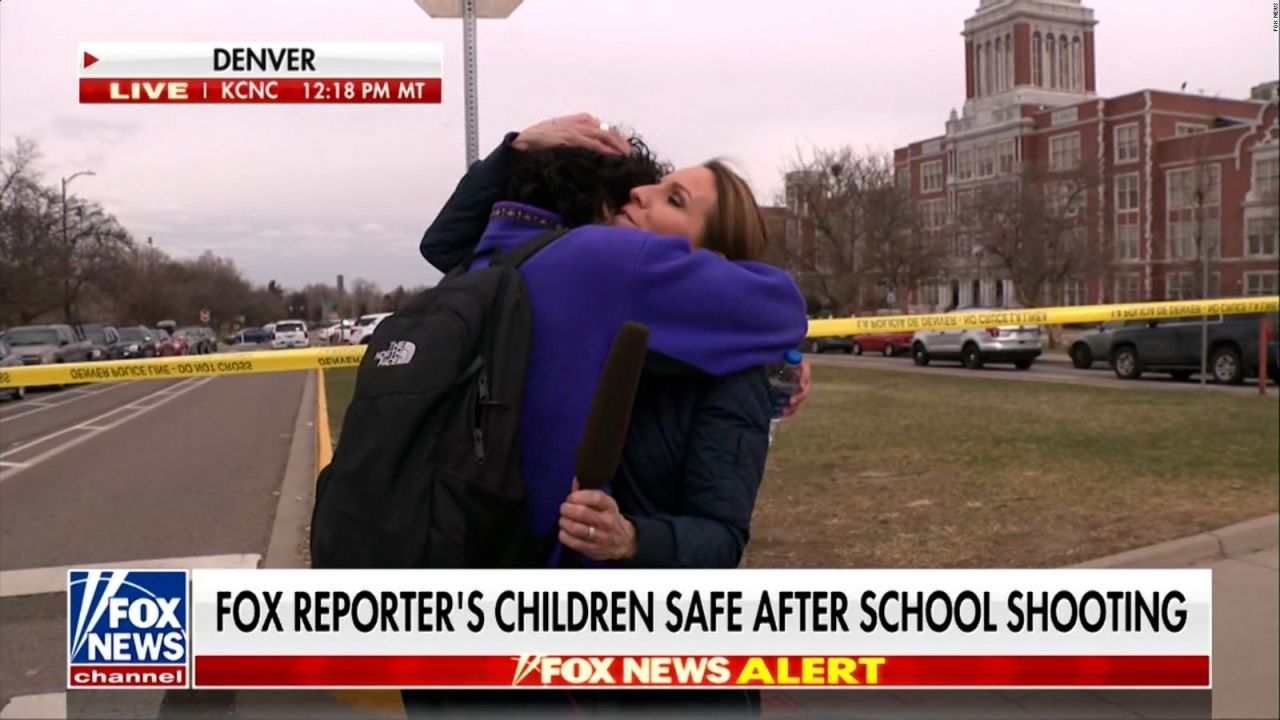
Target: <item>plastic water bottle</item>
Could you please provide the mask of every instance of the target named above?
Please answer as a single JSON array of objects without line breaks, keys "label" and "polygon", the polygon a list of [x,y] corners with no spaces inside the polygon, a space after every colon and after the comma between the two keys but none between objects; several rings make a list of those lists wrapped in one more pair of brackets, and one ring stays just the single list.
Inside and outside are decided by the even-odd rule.
[{"label": "plastic water bottle", "polygon": [[799,349],[791,349],[784,354],[783,362],[768,367],[768,376],[771,394],[771,416],[768,439],[770,446],[774,439],[778,425],[782,421],[784,412],[792,396],[799,391],[801,373],[800,366],[804,357]]}]

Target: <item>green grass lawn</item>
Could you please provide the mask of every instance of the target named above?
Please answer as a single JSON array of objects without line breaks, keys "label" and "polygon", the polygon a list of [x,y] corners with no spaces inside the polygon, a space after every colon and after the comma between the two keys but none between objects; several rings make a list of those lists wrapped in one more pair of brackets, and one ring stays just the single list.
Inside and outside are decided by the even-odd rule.
[{"label": "green grass lawn", "polygon": [[[773,447],[753,523],[749,562],[754,567],[1019,567],[1060,566],[1206,530],[1276,511],[1280,496],[1280,405],[1272,398],[1218,393],[1146,391],[921,375],[874,369],[815,366],[813,394],[799,415],[784,422]],[[355,368],[325,371],[332,434],[336,442],[355,379]]]},{"label": "green grass lawn", "polygon": [[1140,391],[920,375],[861,368],[815,367],[812,398],[798,416],[784,422],[771,454],[753,525],[749,563],[756,567],[1027,567],[1064,565],[1206,530],[1276,511],[1280,478],[1280,405],[1273,399],[1217,393]]},{"label": "green grass lawn", "polygon": [[324,371],[326,396],[331,438],[335,445],[339,437],[343,419],[346,409],[352,398],[358,368],[352,367],[330,368]]}]

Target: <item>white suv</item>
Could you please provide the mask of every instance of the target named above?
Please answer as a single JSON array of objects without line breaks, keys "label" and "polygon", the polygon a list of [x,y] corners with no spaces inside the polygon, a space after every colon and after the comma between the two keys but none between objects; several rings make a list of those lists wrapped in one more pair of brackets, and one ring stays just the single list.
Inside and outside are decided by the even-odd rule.
[{"label": "white suv", "polygon": [[272,349],[295,348],[305,348],[310,347],[310,340],[306,323],[302,321],[287,320],[275,323],[271,333],[270,345]]},{"label": "white suv", "polygon": [[393,313],[377,313],[360,316],[354,326],[346,330],[346,336],[344,342],[352,345],[367,344],[373,332],[381,321]]},{"label": "white suv", "polygon": [[[912,356],[916,365],[925,366],[932,360],[959,360],[966,368],[979,369],[986,363],[1011,363],[1020,370],[1029,369],[1042,351],[1041,328],[1035,325],[1025,326],[1006,326],[970,329],[916,332],[912,340]],[[1002,311],[979,308],[967,308],[951,312],[967,314]]]}]

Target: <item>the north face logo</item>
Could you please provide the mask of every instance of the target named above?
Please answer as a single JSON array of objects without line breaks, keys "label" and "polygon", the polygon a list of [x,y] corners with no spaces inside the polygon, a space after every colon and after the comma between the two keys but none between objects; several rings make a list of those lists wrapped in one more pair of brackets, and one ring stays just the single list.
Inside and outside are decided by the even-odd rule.
[{"label": "the north face logo", "polygon": [[415,344],[410,341],[393,341],[386,350],[379,351],[375,355],[378,367],[405,365],[411,362],[416,350]]}]

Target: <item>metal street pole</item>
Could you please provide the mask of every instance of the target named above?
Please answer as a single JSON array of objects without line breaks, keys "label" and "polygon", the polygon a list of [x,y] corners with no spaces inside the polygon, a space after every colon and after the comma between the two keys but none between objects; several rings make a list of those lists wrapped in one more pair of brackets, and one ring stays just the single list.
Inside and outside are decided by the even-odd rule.
[{"label": "metal street pole", "polygon": [[463,22],[464,90],[464,114],[466,138],[466,165],[467,169],[478,160],[478,90],[477,67],[477,31],[476,22],[478,18],[499,19],[508,17],[523,0],[414,0],[432,18],[461,18]]},{"label": "metal street pole", "polygon": [[[1208,315],[1201,314],[1201,361],[1200,382],[1203,387],[1207,386],[1207,371],[1208,359],[1207,355],[1208,341]],[[1202,299],[1208,300],[1209,296],[1209,254],[1208,243],[1201,232],[1202,276]]]},{"label": "metal street pole", "polygon": [[92,176],[96,174],[92,171],[80,171],[61,179],[62,231],[64,258],[64,276],[63,280],[64,292],[63,298],[64,310],[64,321],[68,323],[72,322],[71,302],[70,297],[71,263],[72,252],[69,240],[67,222],[67,185],[77,177],[84,175]]},{"label": "metal street pole", "polygon": [[462,0],[463,8],[463,34],[465,101],[466,157],[466,167],[470,168],[478,159],[478,120],[476,46],[476,0]]}]

